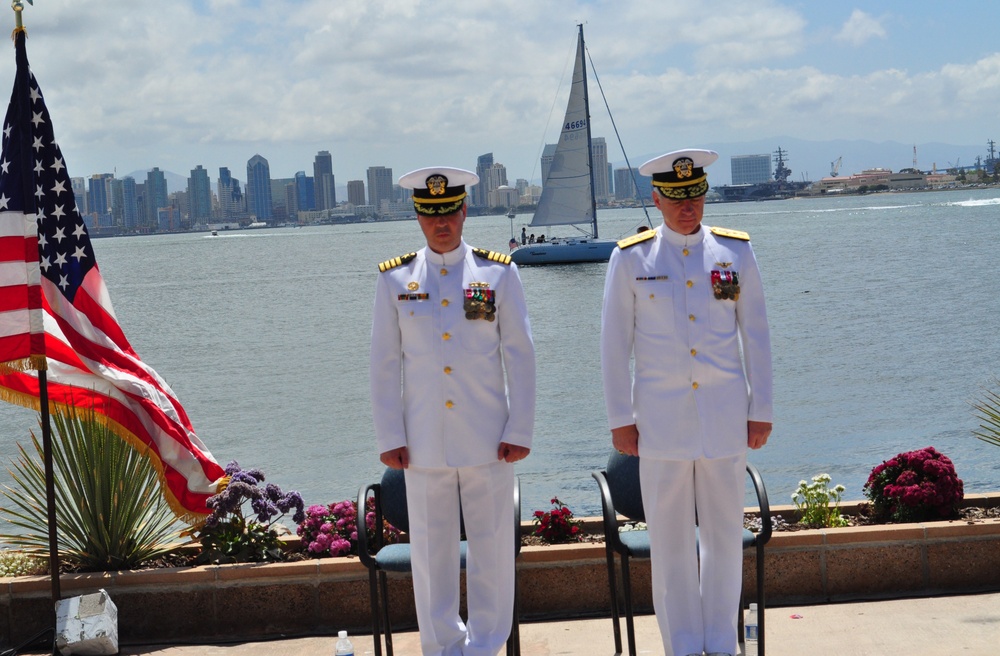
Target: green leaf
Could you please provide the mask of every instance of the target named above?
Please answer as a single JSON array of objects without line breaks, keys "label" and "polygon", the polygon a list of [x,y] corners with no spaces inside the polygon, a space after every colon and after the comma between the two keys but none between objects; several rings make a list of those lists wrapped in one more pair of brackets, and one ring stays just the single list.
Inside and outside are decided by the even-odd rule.
[{"label": "green leaf", "polygon": [[[52,450],[59,558],[85,571],[111,571],[133,568],[167,553],[177,546],[183,527],[176,519],[161,491],[158,474],[144,452],[139,452],[116,434],[89,409],[72,409],[63,414],[53,414]],[[0,509],[0,515],[21,532],[0,534],[1,539],[28,552],[48,555],[48,526],[42,446],[35,434],[30,434],[34,457],[18,443],[19,457],[11,463],[10,473],[14,484],[0,491],[7,502]]]}]

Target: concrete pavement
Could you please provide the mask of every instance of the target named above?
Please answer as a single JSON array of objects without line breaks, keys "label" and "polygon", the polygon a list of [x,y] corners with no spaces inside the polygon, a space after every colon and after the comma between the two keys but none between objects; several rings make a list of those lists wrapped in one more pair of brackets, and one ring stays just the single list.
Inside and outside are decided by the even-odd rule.
[{"label": "concrete pavement", "polygon": [[[798,606],[771,607],[767,609],[767,656],[806,656],[814,654],[845,656],[936,656],[953,655],[984,656],[996,653],[1000,644],[1000,592],[982,594]],[[598,618],[525,623],[521,623],[521,652],[526,656],[612,654],[614,649],[610,618]],[[335,636],[280,638],[268,641],[226,644],[122,646],[121,656],[313,656],[334,654]],[[665,656],[653,615],[636,617],[638,653],[644,656]],[[417,633],[411,631],[394,634],[395,653],[401,656],[420,655]],[[357,656],[372,654],[373,643],[370,635],[351,636]],[[48,651],[29,651],[21,654],[43,655]]]}]

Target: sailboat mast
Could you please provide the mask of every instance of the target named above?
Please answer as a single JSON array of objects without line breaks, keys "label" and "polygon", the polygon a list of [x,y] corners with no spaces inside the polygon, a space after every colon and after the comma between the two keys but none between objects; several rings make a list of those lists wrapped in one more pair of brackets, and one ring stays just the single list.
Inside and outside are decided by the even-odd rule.
[{"label": "sailboat mast", "polygon": [[598,229],[596,213],[596,204],[594,170],[591,127],[591,116],[590,112],[585,49],[583,30],[583,25],[579,23],[579,38],[578,49],[582,66],[583,95],[586,121],[586,125],[588,165],[590,180],[590,194],[593,237],[598,238]]}]

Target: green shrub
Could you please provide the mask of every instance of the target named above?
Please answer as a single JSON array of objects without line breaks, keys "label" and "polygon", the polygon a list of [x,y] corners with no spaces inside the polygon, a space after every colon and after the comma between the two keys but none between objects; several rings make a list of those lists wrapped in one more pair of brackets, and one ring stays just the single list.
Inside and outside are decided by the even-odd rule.
[{"label": "green shrub", "polygon": [[[52,445],[58,548],[61,562],[83,571],[114,571],[135,568],[170,551],[179,540],[181,528],[161,491],[158,473],[146,457],[119,437],[89,409],[68,409],[65,414],[52,414]],[[47,556],[49,542],[42,444],[31,432],[34,458],[18,443],[20,457],[12,463],[11,476],[18,487],[7,487],[1,492],[11,504],[0,508],[0,515],[24,532],[0,534],[3,541],[27,552]]]},{"label": "green shrub", "polygon": [[29,554],[20,551],[4,550],[0,550],[0,578],[5,577],[11,577],[46,574],[48,571],[47,561]]},{"label": "green shrub", "polygon": [[797,490],[792,495],[793,501],[801,516],[800,522],[810,527],[825,528],[847,526],[847,520],[840,515],[839,504],[842,494],[845,489],[843,485],[837,485],[832,489],[828,488],[831,478],[828,474],[823,473],[812,478],[812,483],[808,484],[804,480],[800,482]]},{"label": "green shrub", "polygon": [[864,487],[865,494],[872,502],[875,520],[885,522],[910,522],[957,517],[959,508],[964,496],[964,488],[962,480],[958,478],[951,460],[931,447],[902,453],[874,467]]}]

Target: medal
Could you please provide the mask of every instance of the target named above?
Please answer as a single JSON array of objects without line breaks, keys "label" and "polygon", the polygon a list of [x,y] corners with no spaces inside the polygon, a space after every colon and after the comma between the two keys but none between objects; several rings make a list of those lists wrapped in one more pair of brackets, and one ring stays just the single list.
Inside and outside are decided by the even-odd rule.
[{"label": "medal", "polygon": [[740,291],[738,277],[738,273],[734,271],[721,271],[713,270],[711,273],[711,280],[714,297],[719,300],[730,300],[734,301],[738,300]]},{"label": "medal", "polygon": [[464,290],[465,294],[465,300],[463,306],[467,320],[484,319],[491,322],[495,320],[495,291],[488,289],[488,283],[470,283],[470,289]]}]

